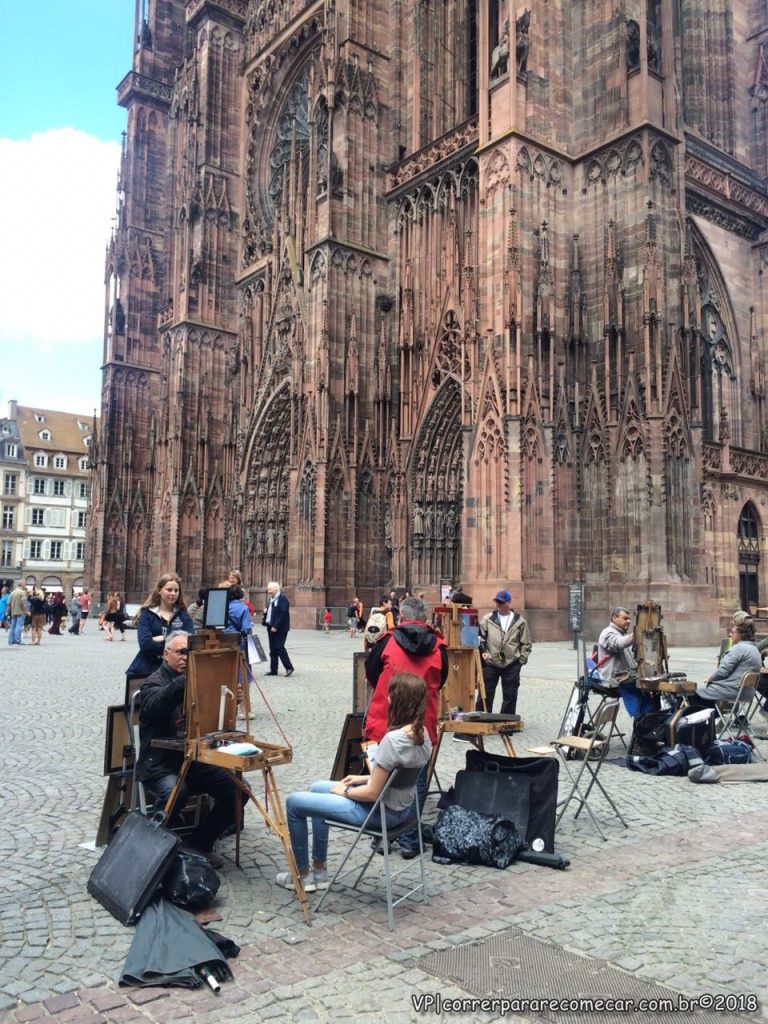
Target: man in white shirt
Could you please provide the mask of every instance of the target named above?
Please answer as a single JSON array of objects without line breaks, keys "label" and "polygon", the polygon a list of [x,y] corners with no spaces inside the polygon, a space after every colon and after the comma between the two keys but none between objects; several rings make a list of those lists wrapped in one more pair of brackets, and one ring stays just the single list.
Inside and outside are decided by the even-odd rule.
[{"label": "man in white shirt", "polygon": [[[503,589],[497,593],[494,602],[496,606],[495,610],[481,619],[479,626],[479,648],[483,664],[483,672],[486,694],[486,711],[492,711],[497,684],[501,681],[502,693],[501,714],[515,714],[521,668],[528,660],[532,646],[528,625],[524,618],[511,607],[511,593]],[[483,710],[482,701],[478,696],[476,710]]]}]

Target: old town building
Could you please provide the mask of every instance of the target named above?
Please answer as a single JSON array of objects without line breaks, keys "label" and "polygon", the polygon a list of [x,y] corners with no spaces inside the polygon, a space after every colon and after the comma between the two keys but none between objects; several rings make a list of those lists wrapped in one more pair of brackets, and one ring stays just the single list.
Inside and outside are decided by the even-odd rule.
[{"label": "old town building", "polygon": [[382,587],[407,586],[437,599],[441,580],[459,581],[481,606],[504,584],[540,639],[568,635],[568,583],[585,583],[588,631],[604,623],[611,604],[658,600],[675,642],[706,637],[739,604],[768,605],[768,446],[764,344],[768,314],[768,2],[762,0],[238,0],[138,0],[134,65],[117,89],[127,115],[116,228],[108,249],[102,421],[96,456],[90,580],[98,594],[119,586],[133,600],[144,597],[158,572],[175,567],[191,591],[238,565],[254,591],[273,578],[283,581],[300,622],[310,623],[318,606],[344,605],[355,590],[369,602]]},{"label": "old town building", "polygon": [[90,454],[95,432],[93,417],[21,405],[12,399],[9,403],[9,418],[0,420],[0,464],[3,492],[3,517],[0,526],[0,579],[4,584],[22,578],[27,585],[41,587],[49,593],[62,592],[66,595],[82,590],[90,490]]}]

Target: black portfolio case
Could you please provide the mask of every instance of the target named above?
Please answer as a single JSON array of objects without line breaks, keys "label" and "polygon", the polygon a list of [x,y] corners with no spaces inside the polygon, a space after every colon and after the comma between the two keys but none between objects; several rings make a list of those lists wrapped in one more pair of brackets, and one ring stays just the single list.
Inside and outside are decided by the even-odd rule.
[{"label": "black portfolio case", "polygon": [[[511,758],[477,750],[468,750],[466,754],[466,769],[470,772],[482,773],[480,784],[487,779],[486,770],[488,765],[493,765],[494,769],[510,777],[507,783],[510,791],[516,787],[520,790],[521,809],[519,813],[521,822],[527,817],[527,825],[517,826],[533,852],[554,853],[554,848],[559,764],[557,760],[549,757]],[[503,783],[495,785],[494,790],[501,795],[506,791]],[[496,813],[496,809],[478,808],[484,809],[489,813]],[[503,799],[512,800],[511,791]],[[527,811],[523,810],[523,805],[527,802]]]},{"label": "black portfolio case", "polygon": [[521,836],[526,837],[528,823],[530,799],[530,780],[527,775],[502,772],[496,762],[487,762],[478,770],[462,770],[457,773],[454,784],[455,802],[464,808],[498,816],[513,822]]},{"label": "black portfolio case", "polygon": [[129,814],[93,869],[86,888],[117,920],[126,925],[135,923],[154,894],[181,844],[180,838],[162,825],[158,820],[147,818],[137,810]]}]

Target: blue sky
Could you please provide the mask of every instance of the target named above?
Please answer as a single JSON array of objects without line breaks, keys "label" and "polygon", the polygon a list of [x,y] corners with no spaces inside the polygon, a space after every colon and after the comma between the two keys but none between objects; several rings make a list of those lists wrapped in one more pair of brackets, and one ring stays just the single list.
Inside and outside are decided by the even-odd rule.
[{"label": "blue sky", "polygon": [[104,302],[104,254],[114,213],[120,140],[127,113],[116,105],[115,87],[131,68],[135,1],[127,0],[0,0],[0,311],[0,416],[5,414],[8,399],[15,398],[21,404],[87,413],[99,405]]}]

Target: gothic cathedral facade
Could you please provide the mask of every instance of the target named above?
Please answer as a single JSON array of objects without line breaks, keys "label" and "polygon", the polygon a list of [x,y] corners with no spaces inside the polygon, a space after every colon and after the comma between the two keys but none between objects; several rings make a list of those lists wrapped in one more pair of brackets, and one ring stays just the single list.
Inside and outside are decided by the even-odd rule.
[{"label": "gothic cathedral facade", "polygon": [[460,582],[482,608],[502,585],[525,612],[538,640],[568,636],[568,583],[585,584],[587,631],[604,625],[610,605],[659,600],[674,643],[712,637],[717,621],[740,605],[768,606],[768,414],[765,407],[765,342],[768,312],[768,0],[290,0],[138,0],[133,66],[117,89],[127,115],[115,230],[108,247],[101,428],[95,447],[88,579],[98,595],[117,588],[142,601],[161,572],[175,568],[190,593],[238,567],[253,592],[273,578],[283,583],[300,624],[314,624],[314,610],[401,586],[437,601],[442,581]]}]

